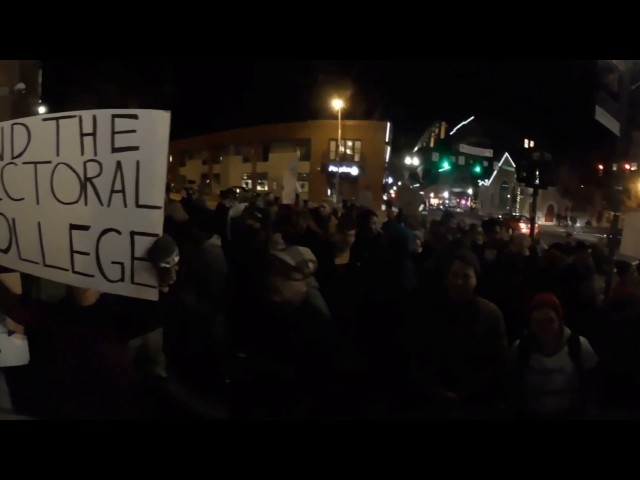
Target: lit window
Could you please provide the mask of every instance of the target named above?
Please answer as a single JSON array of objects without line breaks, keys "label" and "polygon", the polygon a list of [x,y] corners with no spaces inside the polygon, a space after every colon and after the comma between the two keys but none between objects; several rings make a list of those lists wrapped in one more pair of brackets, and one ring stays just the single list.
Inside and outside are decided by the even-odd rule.
[{"label": "lit window", "polygon": [[353,155],[354,144],[353,140],[346,140],[346,142],[345,153],[348,155]]},{"label": "lit window", "polygon": [[356,140],[355,142],[354,140],[354,160],[356,161],[360,161],[361,155],[362,143],[360,140]]},{"label": "lit window", "polygon": [[251,174],[243,174],[242,179],[242,186],[247,189],[251,190],[252,188],[252,183]]},{"label": "lit window", "polygon": [[331,160],[335,160],[336,158],[336,153],[337,141],[335,140],[330,140],[329,145],[329,156]]}]

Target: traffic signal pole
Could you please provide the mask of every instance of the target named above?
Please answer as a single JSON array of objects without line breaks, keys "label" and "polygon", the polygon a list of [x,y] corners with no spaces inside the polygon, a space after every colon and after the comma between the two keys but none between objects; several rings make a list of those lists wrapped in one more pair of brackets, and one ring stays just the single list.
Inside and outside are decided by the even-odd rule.
[{"label": "traffic signal pole", "polygon": [[539,186],[533,186],[532,202],[531,206],[530,219],[530,230],[529,235],[532,242],[533,242],[535,234],[536,221],[537,217],[537,207],[539,191]]},{"label": "traffic signal pole", "polygon": [[[622,208],[623,198],[623,194],[624,172],[619,169],[612,171],[612,209],[614,213],[610,227],[608,242],[608,258],[605,282],[605,290],[604,295],[606,300],[610,297],[613,283],[614,265],[616,253],[620,245],[620,212]],[[620,115],[619,119],[620,129],[619,135],[617,143],[616,154],[618,165],[622,165],[627,160],[629,129],[628,115],[629,99],[631,88],[630,82],[631,70],[629,61],[626,61],[618,66],[620,73],[619,91],[620,93]]]}]

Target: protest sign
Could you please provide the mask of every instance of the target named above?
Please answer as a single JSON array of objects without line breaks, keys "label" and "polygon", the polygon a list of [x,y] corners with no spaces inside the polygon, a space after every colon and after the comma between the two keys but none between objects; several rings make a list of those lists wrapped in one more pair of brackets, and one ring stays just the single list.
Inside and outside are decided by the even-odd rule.
[{"label": "protest sign", "polygon": [[0,123],[0,265],[65,284],[96,289],[103,292],[153,300],[158,298],[157,281],[153,267],[146,258],[146,251],[162,233],[170,119],[170,112],[148,110],[94,110],[36,116]]}]

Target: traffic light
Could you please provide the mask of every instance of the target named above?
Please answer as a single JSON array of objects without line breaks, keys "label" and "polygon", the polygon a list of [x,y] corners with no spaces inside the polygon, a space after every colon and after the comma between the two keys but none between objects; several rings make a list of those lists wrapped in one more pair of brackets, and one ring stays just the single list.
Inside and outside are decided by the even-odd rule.
[{"label": "traffic light", "polygon": [[447,171],[451,169],[451,165],[448,159],[443,159],[441,163],[440,164],[439,172],[442,172]]},{"label": "traffic light", "polygon": [[482,170],[483,170],[481,165],[479,164],[477,164],[473,166],[473,173],[477,175],[478,175],[482,174]]},{"label": "traffic light", "polygon": [[604,165],[602,164],[598,164],[597,166],[598,170],[598,174],[600,177],[603,176],[604,169]]}]

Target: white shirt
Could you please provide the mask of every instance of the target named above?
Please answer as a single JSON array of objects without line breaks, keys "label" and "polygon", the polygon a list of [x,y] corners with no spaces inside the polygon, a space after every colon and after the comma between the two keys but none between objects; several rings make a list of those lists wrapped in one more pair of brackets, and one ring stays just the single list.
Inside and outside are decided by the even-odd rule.
[{"label": "white shirt", "polygon": [[[555,355],[548,357],[536,352],[531,355],[528,367],[524,373],[525,389],[528,407],[531,411],[539,413],[549,413],[566,411],[572,407],[577,400],[579,385],[577,370],[569,355],[568,347],[565,343],[564,347]],[[580,336],[581,350],[581,357],[584,369],[588,370],[596,366],[598,359],[588,341]],[[513,360],[517,358],[517,352],[519,340],[512,347]],[[570,332],[565,327],[565,342]]]}]

